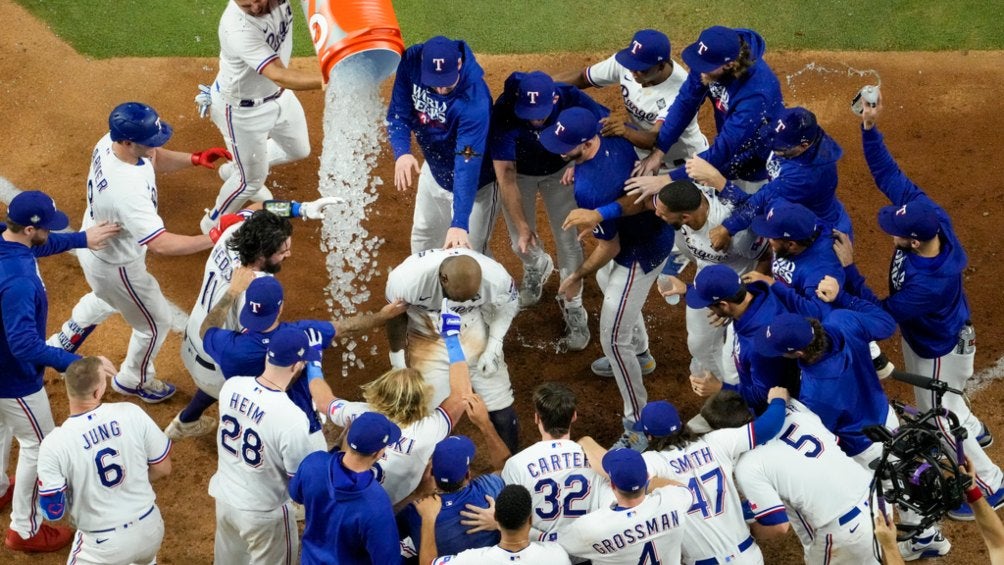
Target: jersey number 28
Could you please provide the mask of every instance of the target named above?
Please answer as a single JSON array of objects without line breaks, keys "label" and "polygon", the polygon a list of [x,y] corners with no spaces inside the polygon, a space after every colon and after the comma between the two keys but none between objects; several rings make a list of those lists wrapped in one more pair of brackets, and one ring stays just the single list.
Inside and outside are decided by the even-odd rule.
[{"label": "jersey number 28", "polygon": [[[222,424],[220,434],[220,443],[225,450],[235,456],[241,457],[246,465],[253,467],[261,466],[263,445],[261,438],[255,430],[249,427],[244,429],[235,417],[224,414],[221,418]],[[236,445],[231,445],[232,440]]]}]

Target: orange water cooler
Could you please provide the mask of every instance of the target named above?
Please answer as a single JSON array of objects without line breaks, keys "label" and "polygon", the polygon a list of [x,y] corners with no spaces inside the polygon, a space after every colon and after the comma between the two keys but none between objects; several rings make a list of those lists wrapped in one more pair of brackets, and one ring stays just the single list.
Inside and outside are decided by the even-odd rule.
[{"label": "orange water cooler", "polygon": [[391,0],[301,0],[322,73],[326,82],[336,65],[349,60],[363,65],[378,83],[395,72],[405,47]]}]

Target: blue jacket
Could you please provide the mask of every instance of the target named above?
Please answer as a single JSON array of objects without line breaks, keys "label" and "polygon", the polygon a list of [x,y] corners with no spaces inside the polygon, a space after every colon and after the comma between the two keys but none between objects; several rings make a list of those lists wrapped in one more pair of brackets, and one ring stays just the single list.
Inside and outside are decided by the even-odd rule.
[{"label": "blue jacket", "polygon": [[[765,164],[771,151],[770,147],[773,136],[769,126],[784,107],[779,81],[764,60],[765,42],[759,34],[749,29],[735,29],[750,48],[750,55],[754,62],[744,77],[723,84],[717,83],[707,86],[702,83],[700,73],[690,72],[669,110],[658,135],[656,146],[665,152],[675,143],[697,113],[706,97],[712,102],[717,133],[714,143],[706,150],[698,154],[731,180],[737,178],[754,181],[767,179]],[[688,177],[681,166],[670,173],[674,181]]]},{"label": "blue jacket", "polygon": [[747,291],[753,298],[743,315],[734,320],[735,342],[733,357],[738,373],[739,381],[738,391],[756,414],[762,413],[767,407],[767,394],[773,386],[786,386],[793,397],[798,396],[798,368],[795,361],[781,357],[769,357],[761,355],[756,351],[756,337],[776,316],[789,312],[778,298],[769,292],[766,282],[756,282],[745,285]]},{"label": "blue jacket", "polygon": [[877,186],[895,206],[923,199],[935,206],[940,228],[939,236],[941,247],[939,255],[933,258],[926,258],[898,249],[894,251],[890,267],[889,282],[890,297],[880,301],[881,306],[899,323],[903,338],[915,353],[924,358],[934,359],[949,353],[957,344],[960,330],[970,319],[970,308],[963,287],[963,273],[968,261],[967,255],[955,232],[947,212],[931,199],[902,172],[886,147],[881,133],[875,128],[862,131],[865,158]]},{"label": "blue jacket", "polygon": [[546,176],[561,170],[568,164],[557,154],[551,153],[542,146],[539,140],[540,131],[552,126],[563,109],[574,107],[582,107],[593,111],[598,120],[609,116],[610,111],[574,86],[562,83],[555,84],[558,99],[550,115],[539,128],[534,128],[528,121],[520,119],[515,115],[515,105],[518,94],[518,86],[527,73],[514,72],[506,79],[503,92],[496,101],[492,113],[492,121],[490,137],[490,155],[493,160],[515,162],[517,173],[533,176]]},{"label": "blue jacket", "polygon": [[446,190],[454,193],[452,226],[469,230],[469,219],[478,189],[495,179],[490,159],[485,159],[492,101],[483,71],[466,42],[458,41],[458,47],[462,54],[462,65],[458,85],[449,95],[442,96],[420,85],[422,44],[414,45],[407,49],[398,67],[387,115],[388,132],[395,159],[411,152],[411,133],[414,132],[419,145],[437,183]]},{"label": "blue jacket", "polygon": [[[266,356],[270,337],[274,332],[286,327],[298,328],[303,330],[314,329],[321,333],[324,344],[330,344],[336,333],[334,327],[330,322],[314,320],[303,320],[289,323],[283,322],[272,332],[239,332],[213,327],[208,330],[203,339],[203,349],[217,364],[225,379],[237,376],[256,376],[264,373]],[[287,390],[287,395],[305,414],[308,420],[310,434],[319,431],[322,426],[315,410],[307,379],[302,376],[292,382]]]},{"label": "blue jacket", "polygon": [[306,513],[305,528],[302,541],[301,563],[323,565],[331,564],[348,565],[392,565],[401,563],[399,536],[390,499],[371,471],[356,473],[345,468],[342,464],[344,453],[338,451],[326,452],[310,453],[302,462],[289,484],[289,494],[294,501],[303,505]]},{"label": "blue jacket", "polygon": [[[469,527],[461,525],[463,518],[460,514],[468,504],[483,508],[487,507],[485,496],[497,497],[505,485],[500,476],[495,474],[477,476],[470,481],[468,485],[455,492],[441,494],[442,508],[436,520],[436,544],[439,555],[456,555],[465,550],[492,546],[500,542],[500,533],[496,530],[467,534]],[[398,525],[401,538],[410,536],[416,549],[421,547],[421,518],[413,505],[408,505],[398,515]]]},{"label": "blue jacket", "polygon": [[[754,217],[765,212],[776,198],[780,198],[802,205],[810,210],[823,222],[845,233],[851,234],[851,220],[836,195],[838,181],[837,164],[843,153],[842,148],[825,131],[819,141],[800,155],[792,158],[786,158],[775,155],[766,163],[770,181],[751,196],[723,222],[723,226],[733,235],[749,227]],[[725,189],[741,190],[730,181]]]},{"label": "blue jacket", "polygon": [[772,274],[779,283],[792,288],[803,297],[817,302],[820,307],[828,310],[831,306],[817,298],[815,292],[820,282],[827,275],[836,279],[839,285],[844,285],[844,269],[833,248],[833,230],[827,226],[821,226],[817,238],[799,254],[784,258],[775,256],[772,265]]},{"label": "blue jacket", "polygon": [[[46,367],[52,367],[61,372],[81,357],[60,348],[48,346],[45,342],[48,307],[46,290],[40,276],[36,258],[59,253],[72,248],[83,248],[87,246],[86,235],[82,232],[68,234],[50,233],[47,243],[41,246],[33,247],[0,239],[0,315],[2,322],[0,329],[0,364],[4,369],[0,382],[0,398],[21,398],[39,391],[44,387],[43,375]],[[0,224],[0,235],[7,229],[6,224]]]}]

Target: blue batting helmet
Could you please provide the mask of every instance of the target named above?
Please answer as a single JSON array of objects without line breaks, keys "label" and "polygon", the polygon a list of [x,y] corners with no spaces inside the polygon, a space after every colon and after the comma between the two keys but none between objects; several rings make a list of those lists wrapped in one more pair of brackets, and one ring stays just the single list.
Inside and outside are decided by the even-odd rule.
[{"label": "blue batting helmet", "polygon": [[149,147],[159,147],[165,144],[171,137],[173,130],[168,123],[162,122],[156,111],[149,106],[136,102],[128,102],[119,105],[111,113],[109,117],[109,128],[112,141],[118,142],[126,140]]}]

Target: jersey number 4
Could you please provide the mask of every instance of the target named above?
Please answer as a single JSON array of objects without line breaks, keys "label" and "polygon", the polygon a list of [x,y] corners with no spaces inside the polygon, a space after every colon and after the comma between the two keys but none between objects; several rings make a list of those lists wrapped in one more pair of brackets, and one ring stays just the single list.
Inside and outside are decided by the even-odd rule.
[{"label": "jersey number 4", "polygon": [[534,487],[534,493],[543,494],[545,506],[534,510],[537,515],[541,520],[553,520],[561,514],[567,517],[578,517],[586,514],[588,509],[577,509],[572,507],[575,502],[583,499],[588,495],[590,487],[589,481],[583,475],[573,474],[566,477],[563,488],[552,478],[546,478],[537,482]]},{"label": "jersey number 4", "polygon": [[243,428],[235,417],[225,414],[221,418],[222,424],[220,434],[220,443],[225,450],[235,456],[243,459],[244,463],[252,467],[259,467],[262,463],[262,455],[263,445],[260,437],[254,428]]},{"label": "jersey number 4", "polygon": [[660,561],[656,551],[655,545],[653,541],[649,541],[644,545],[642,553],[639,558],[638,565],[661,565],[661,561]]}]

